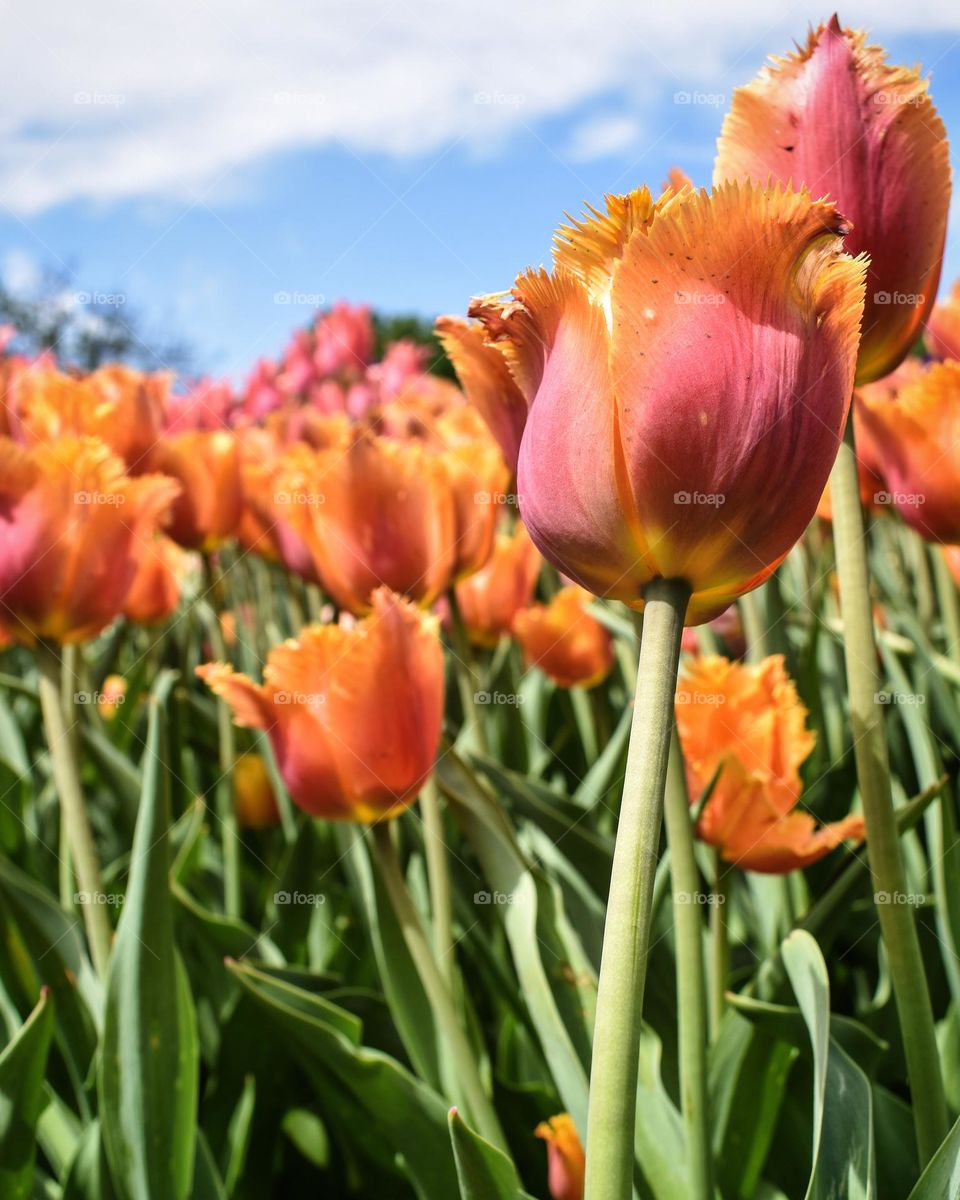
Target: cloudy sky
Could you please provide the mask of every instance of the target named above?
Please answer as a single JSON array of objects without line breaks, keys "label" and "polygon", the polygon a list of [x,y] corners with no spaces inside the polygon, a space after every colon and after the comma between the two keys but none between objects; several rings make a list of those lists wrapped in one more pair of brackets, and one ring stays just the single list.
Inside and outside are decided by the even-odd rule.
[{"label": "cloudy sky", "polygon": [[[0,270],[7,285],[26,289],[44,266],[69,271],[78,290],[116,294],[145,314],[154,328],[192,341],[200,365],[239,380],[258,355],[275,354],[312,307],[345,297],[395,312],[463,311],[469,294],[506,287],[519,268],[548,259],[550,235],[562,213],[644,182],[657,186],[675,163],[701,184],[709,180],[715,140],[732,88],[754,76],[767,54],[785,52],[831,9],[759,0],[598,0],[489,0],[482,5],[446,0],[49,0],[0,0],[5,29],[0,52]],[[840,9],[844,24],[866,25],[898,62],[923,64],[944,119],[960,145],[960,9],[955,0],[876,0]],[[950,236],[946,279],[960,274],[960,238]]]}]

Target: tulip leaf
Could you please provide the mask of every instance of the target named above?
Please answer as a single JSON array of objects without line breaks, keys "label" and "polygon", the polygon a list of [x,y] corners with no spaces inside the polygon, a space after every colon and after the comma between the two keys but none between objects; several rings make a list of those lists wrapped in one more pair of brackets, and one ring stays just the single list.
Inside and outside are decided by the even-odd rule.
[{"label": "tulip leaf", "polygon": [[190,1196],[195,1160],[198,1059],[196,1019],[186,975],[174,943],[174,902],[170,891],[169,806],[162,734],[164,708],[174,676],[165,672],[152,698],[141,798],[133,846],[129,883],[109,969],[101,1063],[98,1084],[103,1139],[113,1181],[122,1200],[186,1200]]},{"label": "tulip leaf", "polygon": [[943,1200],[960,1196],[960,1120],[958,1120],[924,1171],[920,1179],[909,1195],[908,1200]]},{"label": "tulip leaf", "polygon": [[376,1137],[364,1137],[358,1145],[375,1161],[407,1176],[421,1200],[456,1196],[457,1176],[446,1123],[447,1106],[438,1094],[390,1056],[359,1043],[360,1031],[358,1020],[321,997],[274,978],[246,964],[231,963],[231,970],[263,1008],[269,1020],[288,1036],[295,1059],[319,1087],[324,1122],[347,1138],[355,1137],[357,1128],[376,1130]]},{"label": "tulip leaf", "polygon": [[517,1200],[521,1196],[520,1183],[514,1164],[503,1152],[487,1141],[467,1124],[454,1108],[448,1114],[449,1131],[455,1159],[461,1200]]},{"label": "tulip leaf", "polygon": [[117,1200],[111,1180],[102,1141],[100,1121],[94,1120],[83,1132],[75,1155],[63,1180],[62,1200]]},{"label": "tulip leaf", "polygon": [[54,1028],[53,1005],[49,989],[43,988],[37,1005],[0,1055],[0,1195],[6,1200],[25,1200],[33,1193],[36,1141],[35,1129],[41,1113],[47,1102],[44,1080],[46,1065]]},{"label": "tulip leaf", "polygon": [[819,948],[811,935],[799,930],[788,935],[782,946],[784,964],[809,1032],[814,1066],[812,1171],[806,1194],[807,1200],[821,1200],[842,1195],[852,1200],[872,1200],[876,1195],[872,1093],[867,1077],[830,1035],[830,995],[827,969]]}]

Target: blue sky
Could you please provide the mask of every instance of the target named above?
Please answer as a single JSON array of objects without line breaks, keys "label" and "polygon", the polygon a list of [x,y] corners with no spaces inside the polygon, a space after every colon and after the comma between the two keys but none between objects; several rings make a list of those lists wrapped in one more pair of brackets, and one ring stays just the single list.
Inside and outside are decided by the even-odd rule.
[{"label": "blue sky", "polygon": [[[26,288],[42,267],[67,267],[78,290],[120,293],[154,331],[191,341],[199,367],[240,380],[258,355],[275,355],[315,305],[346,297],[391,312],[462,312],[470,294],[507,287],[519,268],[548,260],[551,233],[564,212],[646,181],[657,186],[676,163],[702,184],[709,180],[714,144],[733,87],[752,78],[768,53],[782,53],[831,11],[805,5],[679,0],[653,13],[640,3],[526,5],[493,0],[484,7],[437,0],[278,0],[274,3],[100,0],[96,8],[50,0],[42,8],[13,0],[0,55],[3,136],[0,140],[0,270],[7,285]],[[960,143],[960,7],[935,0],[881,3],[840,10],[845,24],[866,24],[893,60],[932,68],[932,92],[949,129]],[[960,274],[960,239],[951,231],[944,283]]]}]

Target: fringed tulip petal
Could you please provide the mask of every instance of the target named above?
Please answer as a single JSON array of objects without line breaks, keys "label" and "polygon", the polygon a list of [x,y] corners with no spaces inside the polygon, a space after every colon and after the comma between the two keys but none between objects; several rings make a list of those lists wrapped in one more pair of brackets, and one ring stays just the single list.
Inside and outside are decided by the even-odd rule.
[{"label": "fringed tulip petal", "polygon": [[612,638],[602,624],[586,610],[592,598],[588,592],[576,586],[561,588],[547,605],[536,605],[517,614],[514,623],[514,631],[527,664],[537,666],[561,687],[595,687],[604,680],[613,666]]}]

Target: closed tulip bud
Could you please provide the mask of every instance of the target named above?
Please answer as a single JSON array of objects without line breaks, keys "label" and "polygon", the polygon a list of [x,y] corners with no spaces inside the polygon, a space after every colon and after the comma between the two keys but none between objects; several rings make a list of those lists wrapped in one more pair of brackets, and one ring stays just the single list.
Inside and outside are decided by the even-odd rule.
[{"label": "closed tulip bud", "polygon": [[279,477],[277,515],[289,521],[310,550],[324,588],[339,605],[357,614],[368,610],[374,590],[382,585],[427,607],[449,586],[457,566],[458,518],[446,470],[438,456],[421,443],[396,441],[363,433],[347,447],[298,455],[289,474]]},{"label": "closed tulip bud", "polygon": [[432,770],[439,741],[443,711],[444,662],[437,621],[384,588],[373,594],[370,614],[349,628],[337,625],[313,626],[270,651],[262,686],[220,662],[197,667],[197,674],[233,708],[237,724],[267,731],[279,771],[294,802],[316,817],[371,822],[396,815],[412,802]]},{"label": "closed tulip bud", "polygon": [[269,828],[279,824],[280,816],[270,775],[263,757],[257,753],[249,752],[240,755],[235,762],[233,771],[234,793],[234,808],[238,825],[242,828],[258,830]]},{"label": "closed tulip bud", "polygon": [[870,449],[871,462],[875,462],[884,485],[874,498],[880,505],[893,507],[910,526],[929,542],[960,543],[960,362],[946,361],[913,371],[893,397],[874,395],[870,389],[861,389],[856,400],[857,429]]},{"label": "closed tulip bud", "polygon": [[785,873],[818,861],[847,838],[863,838],[863,818],[857,814],[818,828],[812,815],[797,809],[802,789],[799,768],[814,747],[815,737],[806,727],[806,711],[784,669],[782,656],[770,657],[755,665],[745,665],[714,656],[690,661],[681,674],[676,699],[676,720],[685,762],[690,803],[696,805],[711,781],[715,782],[697,825],[698,837],[719,849],[723,859],[744,869],[773,874]]},{"label": "closed tulip bud", "polygon": [[582,1200],[584,1191],[585,1159],[584,1151],[574,1123],[569,1114],[563,1113],[537,1125],[534,1136],[546,1141],[547,1148],[548,1186],[551,1200]]},{"label": "closed tulip bud", "polygon": [[511,632],[517,613],[531,605],[542,560],[523,525],[518,523],[513,533],[498,533],[491,557],[483,568],[456,585],[457,606],[469,639],[475,645],[491,647]]},{"label": "closed tulip bud", "polygon": [[[799,193],[730,184],[709,193],[686,190],[655,203],[646,189],[607,200],[607,210],[559,232],[553,274],[530,272],[518,279],[510,302],[489,298],[472,306],[530,404],[519,455],[518,496],[523,520],[544,556],[589,590],[641,608],[646,586],[655,578],[686,580],[693,592],[685,620],[692,625],[708,620],[771,574],[812,518],[836,455],[850,403],[860,315],[864,265],[841,252],[845,225],[832,205]],[[778,503],[769,500],[774,479]]]},{"label": "closed tulip bud", "polygon": [[924,335],[925,346],[930,355],[935,358],[960,360],[960,279],[954,283],[948,299],[935,305],[928,319]]},{"label": "closed tulip bud", "polygon": [[866,45],[864,33],[841,28],[837,17],[812,32],[804,49],[773,62],[752,83],[736,90],[721,133],[714,177],[717,182],[748,178],[763,184],[771,180],[805,185],[814,195],[830,197],[853,225],[846,247],[853,255],[865,250],[870,256],[857,382],[876,380],[895,368],[914,344],[933,305],[940,274],[950,196],[949,151],[944,127],[928,94],[928,83],[914,70],[889,65],[881,48]]},{"label": "closed tulip bud", "polygon": [[586,610],[592,596],[580,587],[574,585],[563,588],[545,605],[536,605],[517,614],[513,628],[527,664],[537,666],[561,687],[595,687],[609,675],[614,660],[611,635],[603,625]]},{"label": "closed tulip bud", "polygon": [[191,431],[162,436],[150,455],[150,468],[177,480],[181,485],[181,494],[173,509],[167,533],[184,548],[211,552],[235,535],[244,510],[238,445],[234,434],[222,431]]},{"label": "closed tulip bud", "polygon": [[179,492],[178,484],[161,476],[128,477],[120,460],[99,439],[65,439],[27,449],[0,438],[0,611],[5,628],[16,640],[31,645],[39,638],[61,643],[85,641],[97,635],[120,615],[135,574],[140,546],[150,539]]},{"label": "closed tulip bud", "polygon": [[153,625],[167,620],[177,609],[181,593],[181,582],[188,568],[189,556],[168,537],[158,533],[136,545],[135,549],[136,571],[125,600],[123,611],[128,620],[141,625]]},{"label": "closed tulip bud", "polygon": [[110,721],[116,717],[119,707],[124,703],[128,686],[127,681],[120,675],[109,675],[105,679],[97,696],[97,709],[103,720]]}]

